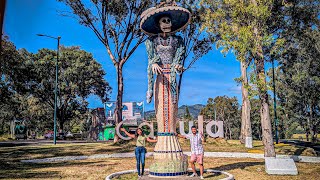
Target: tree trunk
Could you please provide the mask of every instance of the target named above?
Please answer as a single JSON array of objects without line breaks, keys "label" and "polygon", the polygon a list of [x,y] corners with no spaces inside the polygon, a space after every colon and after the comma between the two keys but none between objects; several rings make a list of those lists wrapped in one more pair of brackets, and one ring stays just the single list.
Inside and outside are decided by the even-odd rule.
[{"label": "tree trunk", "polygon": [[229,126],[229,138],[231,141],[232,137],[232,132],[230,127],[230,123]]},{"label": "tree trunk", "polygon": [[15,134],[14,130],[15,128],[14,124],[15,126],[14,120],[10,120],[10,126],[11,138],[13,139]]},{"label": "tree trunk", "polygon": [[[267,90],[265,73],[264,68],[264,59],[262,53],[255,58],[256,72],[257,79],[258,83],[259,97],[261,105],[260,113],[261,117],[262,137],[263,142],[264,146],[264,156],[267,157],[276,157],[273,141],[272,129],[271,125],[270,114],[268,98]],[[262,52],[262,48],[260,46],[260,52]]]},{"label": "tree trunk", "polygon": [[1,128],[0,133],[1,131],[0,136],[2,132],[3,135],[4,133],[4,126],[5,122],[4,119],[1,119],[1,126],[0,130]]},{"label": "tree trunk", "polygon": [[[57,135],[61,130],[61,132],[63,131],[65,120],[66,122],[65,118],[64,113],[65,115],[65,109],[62,107],[57,107],[57,115],[56,119],[57,123],[56,121],[57,125],[56,123],[57,129]],[[59,124],[59,129],[58,126],[58,122]]]},{"label": "tree trunk", "polygon": [[[116,66],[117,76],[117,83],[118,87],[117,98],[115,112],[115,122],[117,126],[122,120],[122,110],[123,92],[123,78],[122,65],[119,64],[119,62]],[[118,142],[119,138],[116,133],[114,137],[114,142]]]},{"label": "tree trunk", "polygon": [[[307,118],[306,133],[306,139],[309,143],[309,136],[311,133],[310,134],[311,130],[311,121],[310,117]],[[311,110],[311,107],[310,108]]]},{"label": "tree trunk", "polygon": [[310,135],[309,126],[306,131],[306,139],[309,143],[309,133]]},{"label": "tree trunk", "polygon": [[241,120],[242,118],[241,131],[241,143],[245,143],[245,147],[250,148],[252,148],[252,132],[250,116],[251,107],[249,97],[248,88],[247,90],[248,81],[247,74],[246,70],[247,70],[246,62],[242,62],[241,60],[240,65],[241,63],[241,67],[242,87],[241,86],[242,93],[242,115]]},{"label": "tree trunk", "polygon": [[[244,119],[245,115],[244,116],[245,112],[244,112],[245,110],[243,98],[243,97],[242,95],[242,99],[241,114],[241,126],[240,135],[239,139],[241,144],[244,144],[245,142],[245,117]],[[242,93],[243,95],[243,90]]]},{"label": "tree trunk", "polygon": [[286,122],[284,126],[282,127],[284,127],[283,132],[284,132],[284,136],[283,139],[286,139],[291,138],[291,136],[290,138],[288,133],[290,132],[288,132],[289,126],[287,122],[289,122],[289,116],[286,112],[285,116],[286,118],[285,117]]},{"label": "tree trunk", "polygon": [[[267,88],[264,63],[264,58],[263,49],[261,44],[262,40],[259,29],[259,25],[257,24],[252,24],[255,38],[255,43],[257,50],[254,55],[254,61],[256,68],[256,76],[260,102],[261,106],[260,109],[261,119],[262,135],[262,139],[264,146],[264,156],[267,157],[276,157],[273,140],[272,129],[270,117],[270,114],[268,98]],[[256,8],[258,6],[256,0],[251,0],[251,1]]]},{"label": "tree trunk", "polygon": [[309,128],[311,131],[311,142],[315,143],[316,141],[316,127],[313,122],[313,106],[311,102],[310,105],[310,121]]},{"label": "tree trunk", "polygon": [[64,120],[60,119],[59,124],[59,129],[57,129],[57,133],[61,132],[59,131],[63,132],[64,124]]},{"label": "tree trunk", "polygon": [[312,137],[311,141],[314,143],[316,143],[317,139],[317,129],[315,125],[313,125],[312,130],[312,134],[311,139]]},{"label": "tree trunk", "polygon": [[[225,133],[225,137],[228,141],[229,138],[229,136],[228,129],[229,127],[226,123]],[[224,124],[225,124],[225,123],[224,122]]]}]

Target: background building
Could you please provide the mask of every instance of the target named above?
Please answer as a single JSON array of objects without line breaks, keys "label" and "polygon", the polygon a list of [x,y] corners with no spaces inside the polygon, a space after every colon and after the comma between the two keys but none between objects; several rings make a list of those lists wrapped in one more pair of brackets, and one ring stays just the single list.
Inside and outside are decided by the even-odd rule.
[{"label": "background building", "polygon": [[[141,102],[124,102],[122,108],[122,119],[126,121],[125,122],[124,124],[137,125],[141,123],[144,118],[144,103],[143,101]],[[115,120],[114,122],[115,115],[114,117],[114,112],[116,105],[114,101],[110,101],[112,102],[106,102],[105,105],[105,111],[107,120],[106,120],[108,124],[114,124]]]},{"label": "background building", "polygon": [[[114,112],[116,105],[114,101],[104,103],[104,108],[96,108],[90,110],[90,117],[91,117],[87,123],[89,127],[88,130],[88,138],[92,140],[109,140],[114,138],[115,132],[115,119]],[[124,102],[122,108],[122,117],[125,122],[123,124],[128,127],[136,127],[143,121],[144,117],[144,102]]]}]

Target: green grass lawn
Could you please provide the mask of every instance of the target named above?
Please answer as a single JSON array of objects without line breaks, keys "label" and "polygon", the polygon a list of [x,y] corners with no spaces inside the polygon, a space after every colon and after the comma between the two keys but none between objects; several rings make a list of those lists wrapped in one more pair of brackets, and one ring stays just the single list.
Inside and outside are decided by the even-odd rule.
[{"label": "green grass lawn", "polygon": [[[25,146],[7,147],[0,147],[0,160],[6,159],[17,160],[27,159],[42,158],[54,157],[59,156],[76,156],[85,155],[102,154],[106,154],[128,152],[133,152],[135,145],[134,141],[130,141],[130,142],[123,144],[104,143],[89,143],[59,144],[55,145],[51,144],[46,144]],[[208,139],[204,145],[205,151],[210,152],[242,152],[259,153],[263,154],[263,146],[261,141],[254,141],[253,143],[254,147],[251,149],[246,148],[237,140],[229,140],[227,141],[223,139]],[[277,154],[298,155],[317,156],[317,154],[310,148],[301,147],[297,146],[279,143],[275,145],[275,147]],[[180,143],[182,147],[183,151],[190,151],[189,140],[180,139]],[[147,143],[147,151],[152,153],[155,143]]]},{"label": "green grass lawn", "polygon": [[[55,145],[49,144],[11,147],[0,147],[0,179],[91,179],[103,179],[109,174],[117,171],[121,171],[131,169],[135,169],[135,158],[119,159],[121,158],[83,160],[64,162],[44,163],[40,164],[26,163],[21,163],[20,160],[26,159],[43,158],[61,156],[91,155],[96,154],[107,154],[125,152],[133,152],[134,148],[134,140],[128,143],[115,145],[112,143],[93,143],[71,144],[59,144]],[[264,163],[262,159],[258,159],[224,158],[205,158],[205,167],[217,169],[229,172],[235,175],[236,179],[256,179],[257,176],[260,179],[288,179],[290,176],[269,176],[264,171]],[[226,141],[222,139],[208,139],[204,146],[206,151],[219,152],[240,152],[263,153],[263,144],[259,141],[254,141],[254,149],[248,149],[246,148],[236,140],[230,140]],[[304,163],[296,163],[299,171],[299,175],[290,177],[290,179],[317,179],[320,175],[320,164]],[[316,155],[309,152],[310,150],[306,148],[283,144],[279,144],[275,146],[277,154]],[[181,144],[184,151],[190,151],[189,140],[180,139]],[[147,145],[148,152],[153,151],[154,143]],[[152,158],[147,158],[146,167],[147,169],[152,162]],[[216,179],[216,177],[206,173],[207,179]],[[136,175],[128,175],[124,178],[136,178]]]},{"label": "green grass lawn", "polygon": [[[135,169],[135,158],[129,158],[121,159],[119,158],[114,158],[110,159],[97,159],[65,162],[45,163],[40,164],[24,163],[17,161],[1,161],[0,168],[0,179],[44,179],[48,180],[61,179],[66,179],[70,180],[77,179],[82,179],[103,180],[108,175],[115,172],[133,169]],[[316,180],[320,175],[320,164],[304,163],[296,163],[299,172],[299,176],[286,176],[266,175],[264,168],[264,163],[262,159],[238,158],[204,158],[204,164],[205,168],[210,168],[228,172],[234,175],[237,180],[257,179],[265,180],[276,179],[274,180],[296,179],[296,180],[301,179]],[[120,179],[137,179],[137,174],[131,174],[124,177],[120,177]],[[203,176],[210,180],[215,180],[218,178],[207,173]],[[146,158],[146,168],[148,168],[152,162],[152,158]]]},{"label": "green grass lawn", "polygon": [[[291,138],[293,139],[297,139],[302,138],[305,140],[306,140],[306,134],[293,134]],[[317,139],[320,139],[320,134],[317,134]],[[312,138],[311,134],[309,137],[310,138]]]}]

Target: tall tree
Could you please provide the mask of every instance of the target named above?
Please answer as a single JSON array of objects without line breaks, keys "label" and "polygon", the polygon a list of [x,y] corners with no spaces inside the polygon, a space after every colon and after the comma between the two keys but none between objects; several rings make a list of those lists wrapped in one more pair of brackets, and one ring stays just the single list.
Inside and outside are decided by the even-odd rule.
[{"label": "tall tree", "polygon": [[214,98],[208,98],[206,106],[202,109],[201,110],[200,115],[203,115],[205,119],[212,119],[216,116],[218,121],[223,121],[224,123],[224,134],[225,138],[230,139],[235,139],[239,138],[240,130],[239,132],[240,126],[240,120],[239,122],[240,116],[239,105],[238,101],[236,97],[231,98],[227,96],[218,96],[213,99]]},{"label": "tall tree", "polygon": [[250,87],[248,82],[247,71],[249,64],[247,61],[240,61],[241,78],[240,79],[242,86],[241,84],[242,97],[241,116],[241,126],[240,141],[241,143],[245,143],[245,145],[247,148],[251,148],[253,147],[252,142],[252,133],[251,120],[250,116],[251,106],[249,96],[249,87]]},{"label": "tall tree", "polygon": [[[100,64],[93,58],[92,54],[82,50],[78,47],[60,47],[61,56],[58,63],[60,71],[59,74],[59,85],[57,114],[57,118],[59,122],[60,129],[64,131],[64,124],[86,112],[88,103],[85,99],[92,94],[97,95],[104,103],[107,99],[111,89],[103,77],[105,73]],[[31,56],[26,63],[29,70],[28,76],[23,88],[33,97],[36,98],[35,100],[45,104],[53,109],[54,107],[54,79],[55,67],[53,59],[56,57],[56,51],[45,49],[41,49],[35,54],[31,55]]]},{"label": "tall tree", "polygon": [[276,0],[273,9],[273,18],[270,22],[270,29],[274,30],[276,36],[282,39],[283,43],[279,45],[282,50],[274,55],[272,58],[279,61],[279,67],[276,72],[276,87],[279,103],[286,118],[287,124],[296,124],[293,122],[298,122],[305,130],[307,138],[311,133],[314,141],[318,131],[317,128],[319,125],[318,119],[319,115],[319,97],[318,93],[319,85],[319,62],[314,60],[319,56],[319,39],[320,11],[319,2],[312,0],[302,0],[298,1],[294,0],[286,0],[284,1]]},{"label": "tall tree", "polygon": [[218,119],[223,121],[224,123],[224,137],[228,139],[239,138],[239,129],[240,125],[239,116],[239,105],[238,101],[236,97],[231,98],[227,96],[217,96],[214,100],[214,104],[216,108],[217,118]]},{"label": "tall tree", "polygon": [[178,89],[180,95],[182,81],[184,73],[189,69],[193,67],[195,63],[199,60],[205,55],[212,49],[212,41],[215,39],[211,35],[201,30],[201,27],[203,23],[203,19],[201,19],[201,15],[204,10],[204,7],[200,5],[201,0],[177,0],[181,5],[183,7],[189,10],[191,14],[191,21],[189,25],[183,30],[181,34],[183,38],[185,44],[186,50],[182,63],[185,68],[184,69],[179,76]]},{"label": "tall tree", "polygon": [[212,119],[214,117],[215,111],[214,99],[212,98],[208,98],[207,103],[207,104],[202,110],[201,108],[200,115],[203,115],[205,119]]},{"label": "tall tree", "polygon": [[[79,23],[91,29],[100,41],[105,47],[110,59],[115,67],[117,74],[117,97],[115,113],[116,125],[122,120],[122,106],[124,85],[123,78],[123,67],[139,45],[145,41],[147,37],[141,32],[139,26],[141,13],[152,4],[154,4],[154,1],[130,0],[93,0],[90,2],[84,3],[80,0],[57,0],[64,3],[72,9],[72,14],[78,19]],[[115,141],[117,141],[119,137],[115,136]]]},{"label": "tall tree", "polygon": [[251,97],[250,102],[252,106],[250,113],[251,120],[252,126],[252,135],[253,139],[260,140],[262,140],[262,133],[261,124],[260,107],[261,106],[259,100],[260,99],[252,98]]},{"label": "tall tree", "polygon": [[23,70],[23,64],[24,60],[23,58],[12,42],[10,42],[8,37],[5,36],[2,40],[1,46],[2,50],[0,56],[0,115],[0,131],[4,132],[7,126],[10,122],[16,118],[20,117],[21,113],[20,110],[21,104],[19,100],[20,94],[17,93],[17,88],[19,85],[18,81],[28,72]]},{"label": "tall tree", "polygon": [[[25,49],[17,50],[13,43],[8,40],[8,37],[5,37],[2,44],[3,48],[1,55],[0,65],[1,70],[0,89],[0,131],[3,133],[8,126],[9,122],[17,118],[21,118],[27,121],[28,126],[32,129],[37,129],[43,132],[45,128],[51,128],[53,123],[47,119],[53,119],[54,97],[54,81],[55,67],[54,60],[56,57],[56,52],[48,49],[41,49],[38,53],[34,54],[29,53]],[[91,94],[99,96],[103,101],[107,101],[110,90],[109,84],[104,79],[105,72],[102,69],[101,65],[94,60],[92,54],[86,52],[77,47],[61,47],[61,56],[59,62],[60,71],[59,74],[58,110],[58,120],[60,123],[60,128],[64,130],[64,123],[74,119],[81,119],[87,108],[87,103],[85,99]]]},{"label": "tall tree", "polygon": [[320,44],[318,40],[320,37],[319,31],[313,30],[303,32],[299,35],[287,52],[291,57],[287,59],[281,58],[280,62],[280,66],[278,70],[276,79],[277,83],[277,93],[280,102],[280,106],[284,107],[286,113],[289,117],[288,121],[295,120],[304,128],[308,142],[311,134],[311,139],[314,143],[316,141],[316,137],[319,131],[318,128],[320,124],[319,117],[320,119],[320,100],[319,96],[320,82],[320,65],[318,61],[314,61],[320,56]]},{"label": "tall tree", "polygon": [[255,66],[256,84],[259,91],[259,97],[261,105],[260,114],[261,112],[261,120],[265,157],[275,157],[275,152],[274,148],[270,116],[269,111],[269,106],[266,82],[265,69],[266,54],[269,53],[264,51],[265,48],[270,46],[274,39],[273,39],[272,34],[268,32],[268,21],[272,14],[271,10],[273,5],[273,1],[265,0],[249,0],[251,1],[243,0],[240,1],[236,0],[204,0],[206,7],[208,8],[204,16],[205,22],[204,27],[209,32],[219,35],[219,39],[217,42],[217,46],[223,48],[222,52],[227,52],[232,49],[239,60],[245,62],[251,57],[253,58]]},{"label": "tall tree", "polygon": [[[236,50],[237,59],[240,61],[241,78],[237,78],[241,84],[242,96],[242,122],[241,129],[240,142],[245,144],[248,148],[252,148],[252,137],[250,117],[250,109],[251,109],[249,97],[249,91],[248,93],[250,87],[248,83],[247,70],[252,59],[248,50],[252,45],[249,39],[245,37],[237,38],[238,34],[241,34],[245,36],[249,29],[247,19],[242,20],[241,18],[245,18],[242,12],[249,9],[241,9],[244,7],[239,7],[239,5],[235,5],[236,1],[227,2],[225,1],[215,1],[211,3],[213,4],[208,3],[207,5],[214,9],[216,8],[220,9],[212,14],[213,17],[218,18],[215,25],[211,26],[212,21],[207,22],[204,27],[207,25],[210,26],[209,31],[213,33],[217,38],[217,48],[226,47],[221,51],[225,54],[228,53],[229,49],[232,48]],[[229,5],[235,8],[228,8]],[[221,26],[220,26],[216,23],[221,23]],[[221,3],[221,6],[218,4]]]},{"label": "tall tree", "polygon": [[188,106],[186,106],[185,110],[184,119],[189,120],[193,119],[192,118],[191,114],[190,114]]}]

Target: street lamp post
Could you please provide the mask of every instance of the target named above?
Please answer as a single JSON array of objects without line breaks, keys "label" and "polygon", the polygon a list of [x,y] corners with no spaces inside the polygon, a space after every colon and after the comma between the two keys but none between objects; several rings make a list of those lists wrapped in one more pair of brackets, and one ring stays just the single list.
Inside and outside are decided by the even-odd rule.
[{"label": "street lamp post", "polygon": [[58,82],[58,67],[59,55],[59,51],[60,41],[61,37],[60,36],[56,37],[54,37],[42,34],[37,34],[38,36],[42,36],[54,39],[56,39],[58,43],[57,44],[57,55],[55,67],[55,89],[54,94],[55,92],[54,105],[54,144],[56,144],[57,130],[57,121],[56,123],[57,115],[57,98]]}]

